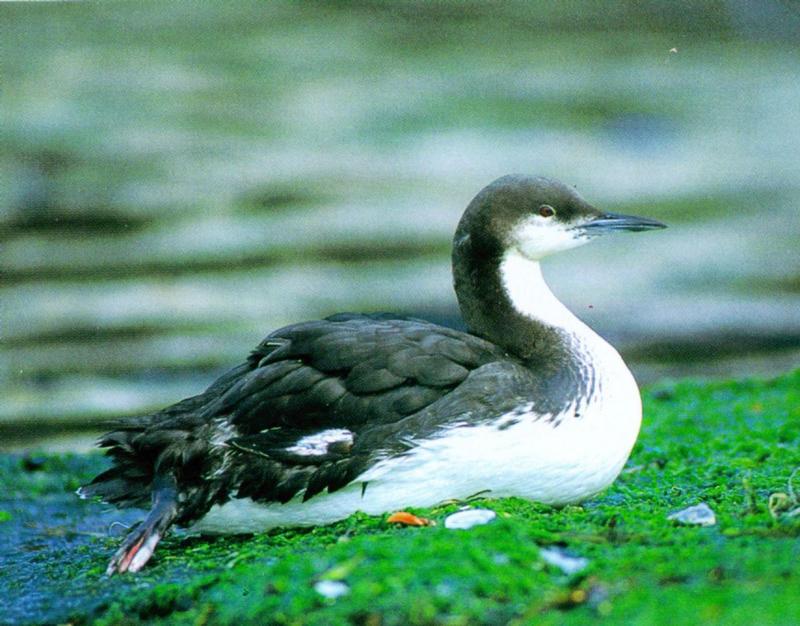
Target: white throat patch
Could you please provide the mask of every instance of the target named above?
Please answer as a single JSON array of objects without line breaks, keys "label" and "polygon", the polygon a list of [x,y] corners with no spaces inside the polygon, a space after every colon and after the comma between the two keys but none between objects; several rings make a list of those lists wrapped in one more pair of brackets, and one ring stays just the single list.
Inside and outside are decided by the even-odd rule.
[{"label": "white throat patch", "polygon": [[536,215],[527,218],[516,227],[512,234],[512,240],[516,247],[522,255],[531,260],[539,260],[551,254],[583,245],[588,242],[588,238],[581,236],[578,231],[572,229],[570,225],[561,223],[552,218],[547,218]]},{"label": "white throat patch", "polygon": [[563,304],[554,295],[544,280],[539,262],[527,258],[515,248],[506,252],[501,262],[500,271],[501,278],[512,306],[521,314],[530,319],[539,321],[551,327],[574,331],[591,332],[589,328],[581,321]]}]

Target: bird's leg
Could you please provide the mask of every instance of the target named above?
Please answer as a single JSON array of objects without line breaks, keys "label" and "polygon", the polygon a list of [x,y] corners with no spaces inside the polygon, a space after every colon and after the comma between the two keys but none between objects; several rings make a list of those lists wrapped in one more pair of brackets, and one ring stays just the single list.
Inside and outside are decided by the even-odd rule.
[{"label": "bird's leg", "polygon": [[110,576],[116,572],[123,573],[127,571],[136,572],[142,568],[152,556],[157,545],[177,515],[177,488],[174,478],[160,476],[155,479],[153,484],[152,507],[148,515],[126,538],[109,563],[106,574]]},{"label": "bird's leg", "polygon": [[471,495],[466,498],[466,502],[470,503],[473,502],[486,499],[490,497],[491,489],[485,489]]},{"label": "bird's leg", "polygon": [[442,501],[439,506],[442,506],[454,504],[462,506],[470,504],[477,501],[489,498],[489,494],[491,493],[491,489],[484,489],[463,499],[454,498]]}]

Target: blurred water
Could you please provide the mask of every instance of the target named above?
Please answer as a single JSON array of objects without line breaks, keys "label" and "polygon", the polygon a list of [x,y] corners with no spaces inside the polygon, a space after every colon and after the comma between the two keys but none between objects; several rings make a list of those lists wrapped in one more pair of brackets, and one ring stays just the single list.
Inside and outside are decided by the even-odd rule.
[{"label": "blurred water", "polygon": [[0,436],[7,445],[118,415],[142,412],[198,391],[218,372],[236,363],[273,327],[342,310],[398,310],[458,325],[449,272],[449,240],[460,213],[474,194],[496,176],[515,171],[549,175],[576,185],[597,206],[656,217],[671,224],[666,232],[612,239],[551,260],[545,270],[555,290],[580,316],[620,347],[641,380],[680,375],[768,374],[800,364],[800,256],[797,252],[800,124],[800,59],[796,10],[781,2],[735,3],[502,3],[127,3],[3,4],[2,139],[0,146],[0,305],[2,325]]}]

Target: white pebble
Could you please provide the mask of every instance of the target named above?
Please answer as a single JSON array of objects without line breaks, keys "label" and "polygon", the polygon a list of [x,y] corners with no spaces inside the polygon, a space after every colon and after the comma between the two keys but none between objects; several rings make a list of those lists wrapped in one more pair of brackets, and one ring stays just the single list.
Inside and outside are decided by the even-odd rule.
[{"label": "white pebble", "polygon": [[568,554],[564,551],[556,547],[540,549],[540,556],[548,564],[558,568],[565,574],[570,575],[580,572],[588,566],[589,560],[582,557],[576,557]]},{"label": "white pebble", "polygon": [[706,526],[712,526],[716,524],[716,518],[712,509],[705,503],[700,503],[669,515],[668,519],[682,524]]},{"label": "white pebble", "polygon": [[470,510],[460,511],[450,515],[445,519],[444,524],[445,528],[450,529],[469,529],[473,527],[486,524],[493,520],[496,516],[495,511],[484,509],[468,509]]},{"label": "white pebble", "polygon": [[348,585],[341,581],[329,580],[321,580],[314,584],[314,590],[325,598],[334,599],[347,595],[350,591]]}]

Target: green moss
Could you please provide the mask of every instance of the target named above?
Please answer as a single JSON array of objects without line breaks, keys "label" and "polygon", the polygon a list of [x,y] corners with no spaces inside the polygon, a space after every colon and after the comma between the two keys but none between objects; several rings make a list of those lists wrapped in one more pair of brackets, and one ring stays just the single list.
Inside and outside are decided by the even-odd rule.
[{"label": "green moss", "polygon": [[[414,511],[439,522],[434,528],[397,528],[361,513],[328,527],[274,531],[260,536],[211,539],[174,535],[164,540],[151,564],[138,575],[107,578],[101,572],[117,541],[99,532],[78,532],[82,520],[101,515],[103,524],[124,515],[93,503],[74,503],[66,492],[105,464],[101,457],[46,457],[35,470],[25,470],[23,459],[6,457],[0,463],[1,477],[14,483],[12,498],[0,500],[0,508],[11,516],[0,530],[25,522],[25,503],[45,513],[60,492],[63,496],[62,522],[42,525],[29,539],[47,546],[0,572],[0,584],[9,585],[42,620],[120,624],[144,621],[193,624],[272,623],[286,624],[579,623],[600,620],[630,624],[690,623],[783,624],[800,620],[797,602],[800,519],[791,474],[800,464],[800,371],[769,381],[750,380],[720,383],[689,381],[663,383],[643,392],[645,420],[639,442],[625,471],[610,490],[586,504],[557,510],[518,499],[482,500],[471,504],[497,510],[496,521],[467,531],[447,531],[441,522],[458,504]],[[680,526],[666,519],[670,512],[703,501],[715,511],[719,523],[711,528]],[[539,547],[555,545],[590,561],[587,568],[571,577],[540,559]],[[350,593],[335,600],[323,598],[313,587],[321,579],[345,582]],[[33,589],[53,596],[49,604],[29,599]],[[19,581],[22,568],[37,576],[35,587]],[[67,592],[73,603],[58,599]]]}]

